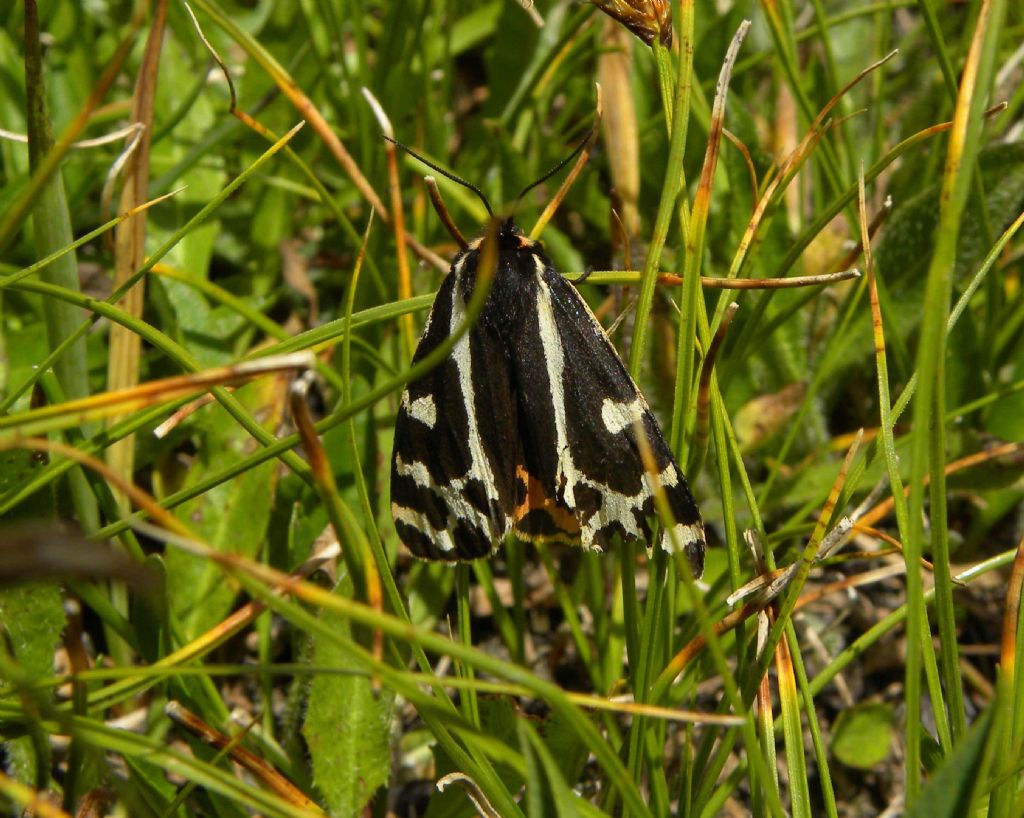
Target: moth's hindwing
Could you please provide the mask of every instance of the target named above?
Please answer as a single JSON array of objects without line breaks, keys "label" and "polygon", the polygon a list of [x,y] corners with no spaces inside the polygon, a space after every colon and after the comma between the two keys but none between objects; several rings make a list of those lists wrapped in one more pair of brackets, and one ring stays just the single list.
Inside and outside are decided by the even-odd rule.
[{"label": "moth's hindwing", "polygon": [[[418,557],[451,561],[486,556],[508,533],[515,497],[515,465],[517,458],[516,406],[501,340],[477,326],[457,342],[450,356],[426,375],[410,383],[404,391],[396,422],[391,481],[392,512],[400,539]],[[449,336],[465,317],[465,301],[459,283],[466,255],[455,262],[438,293],[413,361],[418,362]]]}]

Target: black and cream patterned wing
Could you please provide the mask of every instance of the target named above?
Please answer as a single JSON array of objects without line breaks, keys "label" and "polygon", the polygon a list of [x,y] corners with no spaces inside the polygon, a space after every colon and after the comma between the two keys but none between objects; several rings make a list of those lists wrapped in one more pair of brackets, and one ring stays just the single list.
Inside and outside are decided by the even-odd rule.
[{"label": "black and cream patterned wing", "polygon": [[[519,456],[516,408],[503,340],[480,322],[458,340],[450,356],[424,376],[410,383],[403,393],[396,423],[391,476],[392,513],[399,537],[415,556],[446,561],[472,559],[487,555],[508,533],[515,504],[515,465]],[[416,364],[450,335],[465,318],[465,302],[460,277],[468,259],[475,261],[478,253],[460,255],[440,288],[413,360]]]},{"label": "black and cream patterned wing", "polygon": [[578,292],[537,254],[523,254],[521,263],[535,265],[536,308],[524,319],[521,343],[514,345],[512,368],[518,391],[523,460],[519,468],[521,501],[515,512],[515,532],[525,539],[575,540],[587,548],[606,547],[616,534],[628,540],[650,543],[653,535],[651,522],[656,516],[651,479],[640,456],[635,427],[638,421],[648,440],[659,472],[658,476],[675,519],[675,538],[663,531],[661,547],[674,552],[676,541],[686,553],[697,576],[702,572],[705,540],[699,512],[684,478],[651,411],[595,317]]}]

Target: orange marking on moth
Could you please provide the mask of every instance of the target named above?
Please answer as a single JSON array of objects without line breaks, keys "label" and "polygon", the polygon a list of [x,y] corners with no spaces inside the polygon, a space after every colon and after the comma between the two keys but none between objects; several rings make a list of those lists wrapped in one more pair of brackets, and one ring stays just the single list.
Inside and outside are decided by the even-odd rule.
[{"label": "orange marking on moth", "polygon": [[[571,511],[559,503],[548,494],[539,480],[527,472],[523,465],[519,464],[517,468],[516,479],[525,490],[525,497],[516,507],[513,512],[514,528],[520,538],[535,542],[549,542],[556,541],[574,544],[579,542],[581,529],[579,522]],[[537,535],[520,529],[519,525],[529,513],[541,510],[549,517],[553,526],[557,529],[558,533],[549,535]]]}]

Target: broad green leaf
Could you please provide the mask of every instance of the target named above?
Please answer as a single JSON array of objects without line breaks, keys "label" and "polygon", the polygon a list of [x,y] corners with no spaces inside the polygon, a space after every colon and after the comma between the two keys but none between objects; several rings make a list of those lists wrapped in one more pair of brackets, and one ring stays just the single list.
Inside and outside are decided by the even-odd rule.
[{"label": "broad green leaf", "polygon": [[885,760],[889,755],[893,730],[893,712],[890,706],[880,703],[869,703],[853,707],[840,713],[833,728],[831,747],[834,756],[848,766],[864,769],[870,769]]},{"label": "broad green leaf", "polygon": [[[378,788],[387,783],[391,764],[389,747],[394,699],[392,693],[386,690],[374,691],[372,680],[363,675],[317,674],[311,682],[303,732],[312,764],[314,781],[333,817],[346,818],[359,816]],[[313,635],[312,665],[354,671],[360,668],[337,642]],[[350,634],[350,625],[343,617],[323,612],[320,619],[341,633]],[[351,596],[351,582],[343,578],[335,589],[336,594]]]},{"label": "broad green leaf", "polygon": [[[33,680],[52,675],[55,650],[59,644],[65,621],[62,598],[58,586],[50,583],[34,583],[0,589],[0,620],[4,636],[13,653],[13,658],[24,678]],[[49,781],[50,758],[39,758],[32,737],[26,736],[5,743],[6,767],[9,774],[18,781],[35,786]],[[49,747],[43,742],[42,748]]]}]

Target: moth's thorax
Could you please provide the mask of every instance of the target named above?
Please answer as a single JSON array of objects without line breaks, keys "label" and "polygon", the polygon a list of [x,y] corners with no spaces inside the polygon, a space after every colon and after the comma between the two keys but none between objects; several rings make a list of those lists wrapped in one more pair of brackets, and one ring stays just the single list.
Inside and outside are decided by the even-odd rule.
[{"label": "moth's thorax", "polygon": [[[516,331],[538,285],[540,272],[550,264],[540,243],[529,238],[509,219],[501,225],[498,235],[498,257],[490,292],[480,320],[484,324],[505,335]],[[452,266],[459,276],[460,291],[466,302],[471,297],[476,285],[481,260],[484,236],[474,240]]]}]

